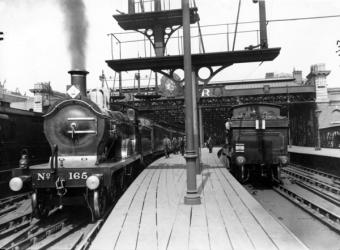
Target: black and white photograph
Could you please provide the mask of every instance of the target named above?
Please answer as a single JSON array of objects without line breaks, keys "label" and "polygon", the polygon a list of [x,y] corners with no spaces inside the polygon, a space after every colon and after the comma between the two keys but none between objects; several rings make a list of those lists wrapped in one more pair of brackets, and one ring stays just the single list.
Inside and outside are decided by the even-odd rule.
[{"label": "black and white photograph", "polygon": [[283,249],[340,250],[340,1],[333,0],[34,0],[0,0],[0,249],[9,250],[38,249],[72,250],[256,250]]}]

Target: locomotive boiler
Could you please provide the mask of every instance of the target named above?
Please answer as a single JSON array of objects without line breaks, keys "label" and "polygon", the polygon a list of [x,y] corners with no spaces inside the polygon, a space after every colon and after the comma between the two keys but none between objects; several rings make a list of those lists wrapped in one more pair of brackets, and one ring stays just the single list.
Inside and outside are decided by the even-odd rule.
[{"label": "locomotive boiler", "polygon": [[66,205],[83,204],[88,206],[94,219],[100,218],[103,214],[108,203],[113,201],[119,192],[123,190],[126,179],[134,173],[141,164],[142,159],[155,152],[151,145],[153,139],[151,122],[145,119],[137,120],[133,110],[128,110],[127,115],[117,111],[104,110],[86,97],[86,71],[74,70],[70,72],[72,86],[68,91],[69,97],[58,102],[44,115],[44,132],[52,150],[52,154],[48,163],[16,169],[10,182],[10,188],[14,191],[19,191],[25,186],[33,191],[31,197],[33,210],[36,217],[46,217],[52,208]]},{"label": "locomotive boiler", "polygon": [[233,107],[233,114],[231,120],[231,134],[233,147],[233,151],[231,159],[231,171],[234,175],[243,184],[252,178],[262,180],[266,179],[273,183],[277,183],[281,181],[280,169],[288,164],[287,150],[288,138],[288,118],[280,115],[280,106],[268,104],[247,104]]}]

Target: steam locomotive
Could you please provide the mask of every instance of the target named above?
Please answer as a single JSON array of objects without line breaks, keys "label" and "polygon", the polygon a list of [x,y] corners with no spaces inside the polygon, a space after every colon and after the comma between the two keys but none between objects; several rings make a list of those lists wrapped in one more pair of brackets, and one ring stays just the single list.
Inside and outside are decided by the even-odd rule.
[{"label": "steam locomotive", "polygon": [[269,104],[246,104],[233,107],[232,111],[230,141],[232,142],[231,167],[231,171],[234,175],[241,183],[245,183],[252,178],[261,180],[265,179],[273,183],[279,183],[281,179],[280,169],[288,164],[287,148],[288,142],[288,118],[280,115],[280,106]]},{"label": "steam locomotive", "polygon": [[52,150],[51,156],[48,163],[16,169],[9,184],[12,191],[20,191],[25,185],[34,191],[31,196],[33,210],[36,217],[46,217],[51,209],[59,206],[81,204],[88,206],[94,219],[100,218],[103,214],[108,203],[113,202],[119,192],[124,189],[125,182],[141,169],[138,168],[149,158],[162,152],[162,139],[166,133],[170,137],[182,135],[179,132],[162,127],[142,118],[137,119],[133,109],[127,110],[127,114],[117,111],[104,110],[86,97],[86,71],[75,70],[70,72],[72,85],[68,92],[71,97],[58,101],[44,116],[44,132]]}]

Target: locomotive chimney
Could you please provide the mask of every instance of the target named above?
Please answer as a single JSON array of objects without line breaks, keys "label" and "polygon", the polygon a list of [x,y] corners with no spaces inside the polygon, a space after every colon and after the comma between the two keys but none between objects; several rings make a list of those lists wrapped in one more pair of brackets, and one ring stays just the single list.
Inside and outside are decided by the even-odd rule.
[{"label": "locomotive chimney", "polygon": [[71,85],[73,85],[79,89],[80,93],[81,96],[86,97],[86,75],[90,72],[83,70],[72,70],[68,72],[71,76]]}]

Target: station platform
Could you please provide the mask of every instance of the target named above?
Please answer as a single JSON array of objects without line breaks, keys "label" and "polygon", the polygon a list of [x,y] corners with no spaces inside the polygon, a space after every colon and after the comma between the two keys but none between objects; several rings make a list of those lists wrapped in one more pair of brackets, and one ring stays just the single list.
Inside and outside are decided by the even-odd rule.
[{"label": "station platform", "polygon": [[340,149],[326,148],[321,148],[319,151],[312,147],[290,146],[292,147],[288,147],[288,151],[290,158],[291,163],[297,164],[314,169],[331,174],[338,176],[340,176]]},{"label": "station platform", "polygon": [[247,249],[307,249],[303,243],[281,223],[267,212],[234,178],[223,166],[217,157],[217,147],[210,154],[205,147],[202,151],[203,172],[197,178],[198,191],[201,198],[201,205],[184,205],[184,197],[186,190],[186,169],[184,156],[171,154],[169,159],[161,158],[153,163],[142,172],[130,186],[119,200],[89,248],[93,250],[112,249],[191,249]]},{"label": "station platform", "polygon": [[288,147],[288,152],[291,153],[305,154],[312,155],[321,156],[339,158],[340,160],[340,147],[339,149],[329,148],[321,148],[321,150],[316,150],[315,147],[310,147],[294,146],[290,146],[292,147]]}]

